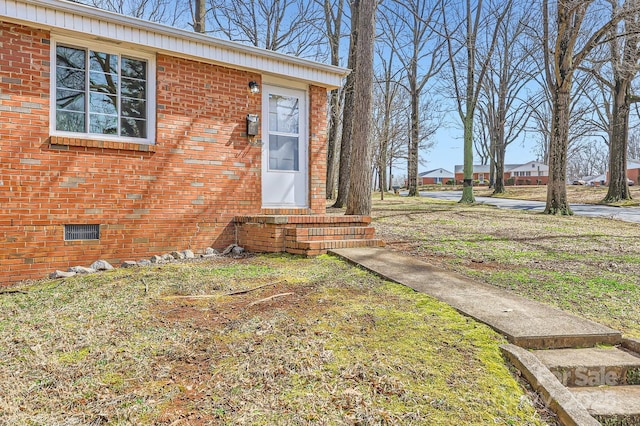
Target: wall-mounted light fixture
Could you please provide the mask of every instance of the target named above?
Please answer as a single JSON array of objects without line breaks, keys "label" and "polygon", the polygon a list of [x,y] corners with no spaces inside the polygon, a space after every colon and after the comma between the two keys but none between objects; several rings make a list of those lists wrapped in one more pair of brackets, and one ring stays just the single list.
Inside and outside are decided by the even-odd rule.
[{"label": "wall-mounted light fixture", "polygon": [[249,88],[251,93],[256,94],[260,93],[260,86],[256,81],[252,81],[248,83]]}]

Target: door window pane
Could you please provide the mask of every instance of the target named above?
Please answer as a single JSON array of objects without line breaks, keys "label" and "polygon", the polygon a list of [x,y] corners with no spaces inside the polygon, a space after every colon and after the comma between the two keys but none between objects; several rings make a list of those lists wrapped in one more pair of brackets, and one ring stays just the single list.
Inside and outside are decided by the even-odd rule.
[{"label": "door window pane", "polygon": [[269,166],[270,170],[295,171],[299,171],[298,156],[299,137],[295,137],[275,135],[271,134],[269,137]]},{"label": "door window pane", "polygon": [[269,128],[271,132],[290,133],[297,134],[299,131],[299,102],[298,98],[269,94]]}]

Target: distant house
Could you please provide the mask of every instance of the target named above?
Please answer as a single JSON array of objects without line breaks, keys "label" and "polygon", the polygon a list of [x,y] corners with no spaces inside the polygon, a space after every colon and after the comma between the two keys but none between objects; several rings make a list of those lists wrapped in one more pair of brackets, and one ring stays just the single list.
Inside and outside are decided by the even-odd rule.
[{"label": "distant house", "polygon": [[[503,178],[506,184],[510,183],[514,185],[547,184],[548,180],[548,166],[543,163],[536,161],[531,161],[523,164],[505,164]],[[490,174],[490,165],[473,165],[473,180],[483,184],[488,183]],[[463,165],[455,165],[455,178],[456,182],[461,182],[464,178],[463,169]]]},{"label": "distant house", "polygon": [[[631,159],[627,161],[627,178],[635,184],[640,184],[640,160],[635,159]],[[607,170],[606,177],[606,183],[610,182],[609,181],[609,173]]]},{"label": "distant house", "polygon": [[438,169],[434,169],[429,171],[423,172],[418,175],[418,180],[419,184],[423,185],[436,184],[445,184],[449,180],[453,180],[455,174],[445,169],[440,168]]},{"label": "distant house", "polygon": [[607,175],[605,174],[600,174],[602,175],[592,176],[588,176],[581,179],[586,183],[583,184],[590,186],[601,186],[606,184],[607,179]]},{"label": "distant house", "polygon": [[635,159],[631,160],[628,160],[627,165],[627,177],[635,183],[640,185],[640,160],[636,160]]},{"label": "distant house", "polygon": [[[473,175],[472,179],[479,182],[483,184],[489,181],[490,171],[490,165],[473,165]],[[455,165],[454,171],[455,181],[461,184],[464,178],[463,165]]]}]

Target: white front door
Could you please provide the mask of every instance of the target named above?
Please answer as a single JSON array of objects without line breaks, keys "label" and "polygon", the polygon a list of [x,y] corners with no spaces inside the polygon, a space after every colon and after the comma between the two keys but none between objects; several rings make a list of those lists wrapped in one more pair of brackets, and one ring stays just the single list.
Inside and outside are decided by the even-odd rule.
[{"label": "white front door", "polygon": [[266,208],[301,208],[308,207],[308,135],[307,95],[306,91],[263,85],[262,164],[262,205]]}]

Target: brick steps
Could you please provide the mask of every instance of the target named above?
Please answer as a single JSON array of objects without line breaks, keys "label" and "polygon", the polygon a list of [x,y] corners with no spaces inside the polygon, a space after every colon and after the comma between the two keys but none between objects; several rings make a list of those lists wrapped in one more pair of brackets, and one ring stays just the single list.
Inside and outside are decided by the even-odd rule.
[{"label": "brick steps", "polygon": [[310,256],[323,254],[332,249],[343,248],[368,247],[379,247],[384,246],[383,240],[375,239],[375,229],[369,225],[371,221],[370,216],[322,215],[265,215],[260,215],[236,217],[235,221],[238,238],[238,244],[250,251],[263,252],[285,252]]}]

